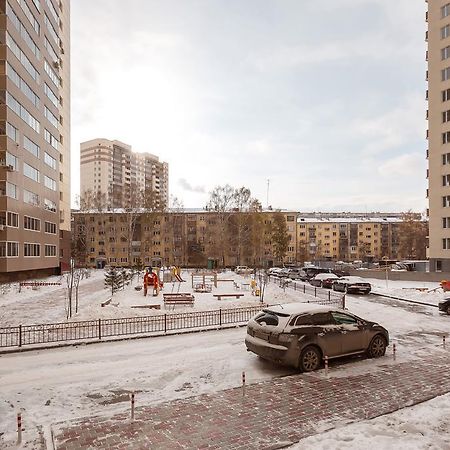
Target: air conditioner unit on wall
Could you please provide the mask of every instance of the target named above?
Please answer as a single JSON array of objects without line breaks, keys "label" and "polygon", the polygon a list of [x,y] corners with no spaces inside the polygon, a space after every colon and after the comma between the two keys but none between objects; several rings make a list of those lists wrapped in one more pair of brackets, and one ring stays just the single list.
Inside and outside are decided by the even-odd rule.
[{"label": "air conditioner unit on wall", "polygon": [[14,166],[12,165],[7,165],[6,167],[7,171],[13,172],[14,170]]}]

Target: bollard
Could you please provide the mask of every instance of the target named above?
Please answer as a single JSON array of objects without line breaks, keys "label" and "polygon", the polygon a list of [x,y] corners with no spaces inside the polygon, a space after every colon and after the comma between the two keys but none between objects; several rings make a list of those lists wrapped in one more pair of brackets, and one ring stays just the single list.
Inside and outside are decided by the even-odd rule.
[{"label": "bollard", "polygon": [[244,398],[245,395],[245,387],[246,383],[245,376],[245,371],[243,371],[242,374],[242,394]]},{"label": "bollard", "polygon": [[134,421],[134,417],[135,401],[135,394],[133,391],[130,395],[131,407],[131,420]]},{"label": "bollard", "polygon": [[329,367],[328,356],[325,356],[324,358],[325,364],[324,362],[325,366],[325,374],[327,378],[328,376],[328,371]]},{"label": "bollard", "polygon": [[394,342],[393,347],[393,358],[395,362],[396,359],[396,345]]},{"label": "bollard", "polygon": [[446,337],[447,336],[443,335],[443,347],[445,350],[446,346]]},{"label": "bollard", "polygon": [[22,440],[22,419],[20,411],[18,414],[17,412],[17,435],[18,433],[17,440],[17,444],[21,444]]}]

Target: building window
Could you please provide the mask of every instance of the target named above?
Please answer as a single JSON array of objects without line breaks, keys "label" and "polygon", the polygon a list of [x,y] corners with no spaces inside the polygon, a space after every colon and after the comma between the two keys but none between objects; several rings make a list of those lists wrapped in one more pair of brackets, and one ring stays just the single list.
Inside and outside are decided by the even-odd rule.
[{"label": "building window", "polygon": [[450,228],[450,217],[444,217],[442,218],[443,228]]},{"label": "building window", "polygon": [[45,175],[44,176],[44,183],[47,188],[53,191],[56,191],[57,189],[56,181],[53,179]]},{"label": "building window", "polygon": [[450,205],[450,195],[446,195],[448,196],[443,196],[442,199],[443,200],[442,205],[444,207],[449,207]]},{"label": "building window", "polygon": [[26,136],[25,135],[23,141],[23,145],[25,149],[36,157],[39,158],[40,151],[40,147],[32,141]]},{"label": "building window", "polygon": [[6,152],[6,165],[12,167],[14,171],[18,171],[18,158],[10,153],[8,152]]},{"label": "building window", "polygon": [[44,137],[46,141],[56,149],[58,149],[58,139],[53,135],[46,129],[44,129]]},{"label": "building window", "polygon": [[51,67],[47,60],[44,60],[44,67],[45,71],[51,80],[58,89],[60,85],[60,79],[58,75],[56,73]]},{"label": "building window", "polygon": [[44,107],[44,115],[52,125],[56,128],[58,128],[58,120],[56,116],[45,106]]},{"label": "building window", "polygon": [[449,131],[442,133],[442,144],[445,144],[450,142],[450,131]]},{"label": "building window", "polygon": [[450,36],[450,25],[447,25],[441,28],[441,39],[444,39]]},{"label": "building window", "polygon": [[32,218],[34,217],[24,216],[24,229],[35,231],[40,231],[40,219]]},{"label": "building window", "polygon": [[14,40],[7,31],[6,36],[6,43],[7,45],[21,63],[26,70],[35,81],[39,84],[39,73],[33,65]]},{"label": "building window", "polygon": [[23,174],[34,181],[39,182],[40,175],[38,170],[35,168],[24,162],[23,165]]},{"label": "building window", "polygon": [[35,107],[39,108],[40,104],[39,98],[29,85],[26,83],[12,67],[9,63],[6,63],[6,72],[8,77],[27,97],[31,101]]},{"label": "building window", "polygon": [[38,120],[33,116],[29,112],[23,105],[19,102],[8,92],[6,92],[6,103],[9,108],[14,112],[26,123],[35,131],[40,134],[40,124]]},{"label": "building window", "polygon": [[441,18],[443,18],[447,17],[450,13],[450,3],[447,3],[447,4],[441,7]]},{"label": "building window", "polygon": [[45,233],[52,234],[57,234],[57,229],[56,224],[51,222],[45,221],[45,227],[44,229]]},{"label": "building window", "polygon": [[46,198],[44,200],[44,208],[47,210],[52,212],[56,212],[56,203]]},{"label": "building window", "polygon": [[36,243],[24,243],[24,256],[27,257],[39,257],[40,255],[40,244]]},{"label": "building window", "polygon": [[450,110],[449,110],[442,112],[442,122],[445,123],[450,121]]},{"label": "building window", "polygon": [[17,0],[20,5],[25,15],[30,22],[33,28],[37,34],[38,36],[40,33],[40,27],[39,23],[31,11],[26,2],[26,0]]},{"label": "building window", "polygon": [[6,196],[11,197],[9,198],[17,199],[18,197],[18,190],[16,185],[12,183],[8,182],[6,182]]},{"label": "building window", "polygon": [[24,190],[24,196],[23,194],[24,200],[24,202],[35,206],[39,206],[40,204],[40,199],[39,195],[30,191],[26,190]]},{"label": "building window", "polygon": [[55,257],[57,253],[57,250],[56,245],[53,245],[45,244],[45,256],[48,257]]},{"label": "building window", "polygon": [[45,83],[44,84],[44,92],[49,99],[53,104],[56,107],[58,107],[58,98],[53,92],[49,86]]},{"label": "building window", "polygon": [[56,170],[57,166],[56,162],[57,163],[55,158],[54,158],[46,152],[44,152],[44,160],[45,164],[52,168],[52,169]]},{"label": "building window", "polygon": [[17,242],[0,242],[0,256],[1,258],[10,257],[18,257],[19,255],[19,243]]}]

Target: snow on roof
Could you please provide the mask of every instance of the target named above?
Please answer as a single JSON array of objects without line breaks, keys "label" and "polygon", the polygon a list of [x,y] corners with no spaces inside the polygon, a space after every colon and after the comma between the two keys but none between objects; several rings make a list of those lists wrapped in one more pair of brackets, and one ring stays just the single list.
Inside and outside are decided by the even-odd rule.
[{"label": "snow on roof", "polygon": [[287,304],[282,304],[270,306],[264,309],[269,310],[274,312],[288,314],[310,313],[319,312],[325,312],[335,310],[335,308],[319,305],[308,303],[291,303]]},{"label": "snow on roof", "polygon": [[297,223],[352,223],[399,223],[403,222],[402,218],[396,217],[367,217],[363,218],[359,217],[349,217],[327,218],[297,217]]}]

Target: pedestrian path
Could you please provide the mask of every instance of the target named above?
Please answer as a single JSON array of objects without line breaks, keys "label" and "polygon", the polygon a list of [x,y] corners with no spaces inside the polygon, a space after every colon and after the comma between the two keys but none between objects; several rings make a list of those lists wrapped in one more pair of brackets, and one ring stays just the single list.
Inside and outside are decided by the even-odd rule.
[{"label": "pedestrian path", "polygon": [[386,359],[386,364],[376,365],[370,373],[343,376],[340,371],[327,377],[324,371],[306,375],[295,375],[246,386],[244,396],[242,388],[229,389],[216,393],[163,403],[155,406],[135,408],[135,421],[131,423],[129,411],[109,417],[92,417],[56,424],[52,428],[56,450],[105,449],[258,449],[273,450],[292,445],[307,436],[348,423],[376,417],[450,392],[450,350],[436,349],[428,356],[406,362],[394,362]]}]

